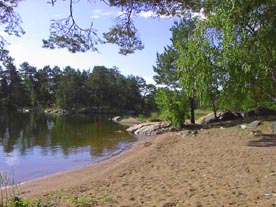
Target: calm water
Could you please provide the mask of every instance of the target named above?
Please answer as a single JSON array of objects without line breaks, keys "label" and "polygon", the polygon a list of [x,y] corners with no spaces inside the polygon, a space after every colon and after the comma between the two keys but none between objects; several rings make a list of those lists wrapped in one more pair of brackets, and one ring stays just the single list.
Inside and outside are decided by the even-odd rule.
[{"label": "calm water", "polygon": [[114,155],[131,146],[137,139],[127,133],[119,134],[113,132],[117,130],[123,130],[126,128],[104,118],[91,117],[93,118],[66,116],[59,117],[49,116],[42,114],[8,114],[0,116],[0,171],[6,172],[14,178],[16,182],[21,182],[76,168],[98,162]]}]

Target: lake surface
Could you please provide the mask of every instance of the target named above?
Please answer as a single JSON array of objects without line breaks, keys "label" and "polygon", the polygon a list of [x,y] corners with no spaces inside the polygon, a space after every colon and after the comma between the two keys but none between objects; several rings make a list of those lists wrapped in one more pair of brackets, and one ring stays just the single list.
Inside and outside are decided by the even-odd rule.
[{"label": "lake surface", "polygon": [[118,134],[113,132],[120,130],[124,131],[125,127],[108,120],[107,118],[93,117],[67,116],[50,116],[43,114],[26,114],[16,113],[14,114],[8,114],[0,115],[0,171],[8,174],[11,180],[13,178],[16,183],[33,179],[68,170],[80,167],[98,162],[108,158],[130,147],[138,139],[128,133]]}]

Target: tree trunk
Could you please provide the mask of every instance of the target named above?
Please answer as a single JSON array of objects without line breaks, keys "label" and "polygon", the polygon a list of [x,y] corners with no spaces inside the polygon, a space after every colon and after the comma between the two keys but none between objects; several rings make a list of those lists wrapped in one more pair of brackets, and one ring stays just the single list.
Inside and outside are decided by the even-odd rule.
[{"label": "tree trunk", "polygon": [[213,108],[214,116],[216,120],[218,119],[217,114],[217,109],[215,103],[215,99],[212,97],[211,99]]},{"label": "tree trunk", "polygon": [[190,116],[191,114],[190,120],[191,124],[195,124],[195,117],[194,110],[195,112],[194,98],[190,97],[189,100],[190,98],[190,112],[191,110],[190,114],[191,112]]}]

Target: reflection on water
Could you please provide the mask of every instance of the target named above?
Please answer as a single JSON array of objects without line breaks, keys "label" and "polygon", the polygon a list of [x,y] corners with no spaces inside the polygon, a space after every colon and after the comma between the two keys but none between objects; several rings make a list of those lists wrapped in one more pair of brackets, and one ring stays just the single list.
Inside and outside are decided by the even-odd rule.
[{"label": "reflection on water", "polygon": [[129,147],[137,139],[126,133],[120,134],[113,133],[117,130],[124,130],[124,127],[103,118],[95,117],[82,117],[64,116],[60,117],[49,116],[42,114],[17,114],[10,114],[0,115],[0,171],[6,171],[14,176],[15,181],[24,181],[75,168],[100,161],[117,153]]}]

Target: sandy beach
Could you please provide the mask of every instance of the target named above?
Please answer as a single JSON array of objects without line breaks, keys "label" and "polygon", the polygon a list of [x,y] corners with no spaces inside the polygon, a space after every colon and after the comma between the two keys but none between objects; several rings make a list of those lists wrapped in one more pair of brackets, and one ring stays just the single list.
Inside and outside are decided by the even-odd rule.
[{"label": "sandy beach", "polygon": [[[156,137],[149,137],[137,143],[130,149],[112,158],[100,163],[63,173],[36,180],[23,184],[20,188],[23,197],[38,196],[46,197],[50,194],[60,192],[71,197],[93,198],[94,202],[92,206],[138,207],[143,206],[169,207],[180,206],[239,206],[246,207],[257,206],[261,207],[270,206],[276,206],[276,135],[272,135],[268,128],[269,122],[264,122],[261,126],[255,129],[242,129],[238,126],[228,127],[220,127],[201,130],[195,135],[189,135],[184,131],[167,133]],[[256,136],[251,133],[255,130],[262,130],[262,135]],[[56,206],[62,205],[66,206],[70,204],[62,202]]]}]

